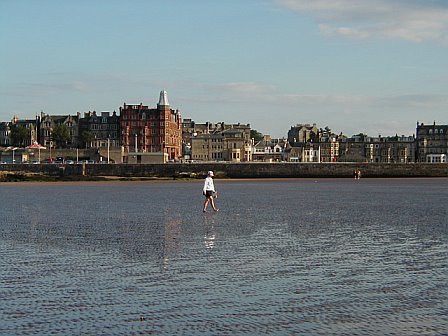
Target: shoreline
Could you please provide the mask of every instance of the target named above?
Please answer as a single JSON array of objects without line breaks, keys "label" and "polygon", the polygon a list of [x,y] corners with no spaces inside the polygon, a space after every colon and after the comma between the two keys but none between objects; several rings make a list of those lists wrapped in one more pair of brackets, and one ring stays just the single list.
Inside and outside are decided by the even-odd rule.
[{"label": "shoreline", "polygon": [[[190,177],[158,177],[136,176],[132,177],[114,176],[51,176],[39,174],[27,173],[25,174],[8,172],[7,174],[0,174],[0,185],[15,184],[58,184],[89,183],[97,184],[106,183],[156,183],[203,182],[203,177],[192,178]],[[395,176],[383,176],[363,177],[359,180],[356,180],[352,177],[341,177],[329,176],[323,177],[245,177],[241,178],[221,177],[215,177],[216,181],[227,183],[250,182],[262,181],[266,182],[291,181],[315,181],[313,182],[324,181],[342,180],[349,181],[351,180],[357,183],[362,183],[363,180],[373,181],[376,180],[446,180],[448,183],[448,177],[440,176],[403,176],[399,177]]]},{"label": "shoreline", "polygon": [[205,178],[207,171],[214,170],[216,178],[237,179],[264,179],[277,178],[281,179],[302,178],[312,179],[323,178],[354,178],[354,171],[361,171],[361,179],[370,178],[415,178],[448,177],[448,164],[444,163],[437,164],[423,163],[337,163],[225,163],[218,162],[214,163],[188,164],[180,163],[158,164],[109,164],[73,165],[32,165],[20,164],[0,165],[0,182],[41,181],[160,181],[183,180],[196,180]]}]

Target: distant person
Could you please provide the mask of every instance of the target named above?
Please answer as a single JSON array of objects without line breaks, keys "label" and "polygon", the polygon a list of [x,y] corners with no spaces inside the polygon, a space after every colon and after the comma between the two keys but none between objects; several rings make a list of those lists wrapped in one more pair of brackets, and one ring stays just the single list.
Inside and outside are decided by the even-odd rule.
[{"label": "distant person", "polygon": [[203,195],[204,195],[206,199],[205,199],[203,207],[203,212],[206,212],[208,204],[211,203],[211,205],[214,211],[218,211],[220,210],[216,208],[214,201],[214,197],[216,193],[216,191],[214,185],[213,177],[214,175],[213,171],[208,171],[208,173],[204,183],[203,191]]},{"label": "distant person", "polygon": [[358,169],[357,168],[354,172],[354,178],[358,180],[361,178],[361,171]]}]

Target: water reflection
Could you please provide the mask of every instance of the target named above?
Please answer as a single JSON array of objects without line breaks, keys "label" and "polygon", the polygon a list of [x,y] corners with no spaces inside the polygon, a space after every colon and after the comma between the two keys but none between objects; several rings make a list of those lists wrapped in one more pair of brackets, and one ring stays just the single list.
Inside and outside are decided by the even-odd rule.
[{"label": "water reflection", "polygon": [[[163,256],[162,257],[163,263],[163,267],[166,271],[168,269],[171,256],[175,256],[178,250],[181,243],[182,235],[182,221],[180,217],[176,217],[172,218],[170,217],[166,217],[165,222],[163,226],[164,233],[162,245]],[[150,241],[148,236],[146,240],[147,244]]]},{"label": "water reflection", "polygon": [[204,214],[204,229],[205,227],[204,244],[206,249],[213,249],[215,246],[216,240],[215,219],[212,213],[210,217],[210,215],[208,214]]}]

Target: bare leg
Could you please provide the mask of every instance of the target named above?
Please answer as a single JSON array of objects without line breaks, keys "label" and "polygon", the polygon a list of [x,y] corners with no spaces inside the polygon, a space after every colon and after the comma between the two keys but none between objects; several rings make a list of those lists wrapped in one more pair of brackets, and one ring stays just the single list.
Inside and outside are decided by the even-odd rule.
[{"label": "bare leg", "polygon": [[203,212],[206,212],[207,207],[209,202],[209,198],[206,198],[204,202],[203,208]]},{"label": "bare leg", "polygon": [[220,210],[216,208],[215,205],[213,197],[210,197],[210,201],[213,209],[214,211],[218,211]]}]

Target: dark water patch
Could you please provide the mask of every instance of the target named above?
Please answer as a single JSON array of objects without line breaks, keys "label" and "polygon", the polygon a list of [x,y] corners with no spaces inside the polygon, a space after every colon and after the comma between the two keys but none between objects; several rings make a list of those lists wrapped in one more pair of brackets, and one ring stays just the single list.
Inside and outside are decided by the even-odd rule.
[{"label": "dark water patch", "polygon": [[390,180],[362,180],[358,182],[347,180],[290,181],[217,181],[219,213],[202,213],[202,182],[37,185],[1,185],[0,266],[0,313],[1,319],[0,334],[16,335],[39,334],[128,335],[136,334],[195,335],[226,334],[381,335],[443,335],[447,326],[448,279],[447,224],[446,207],[448,196],[446,180]]}]

